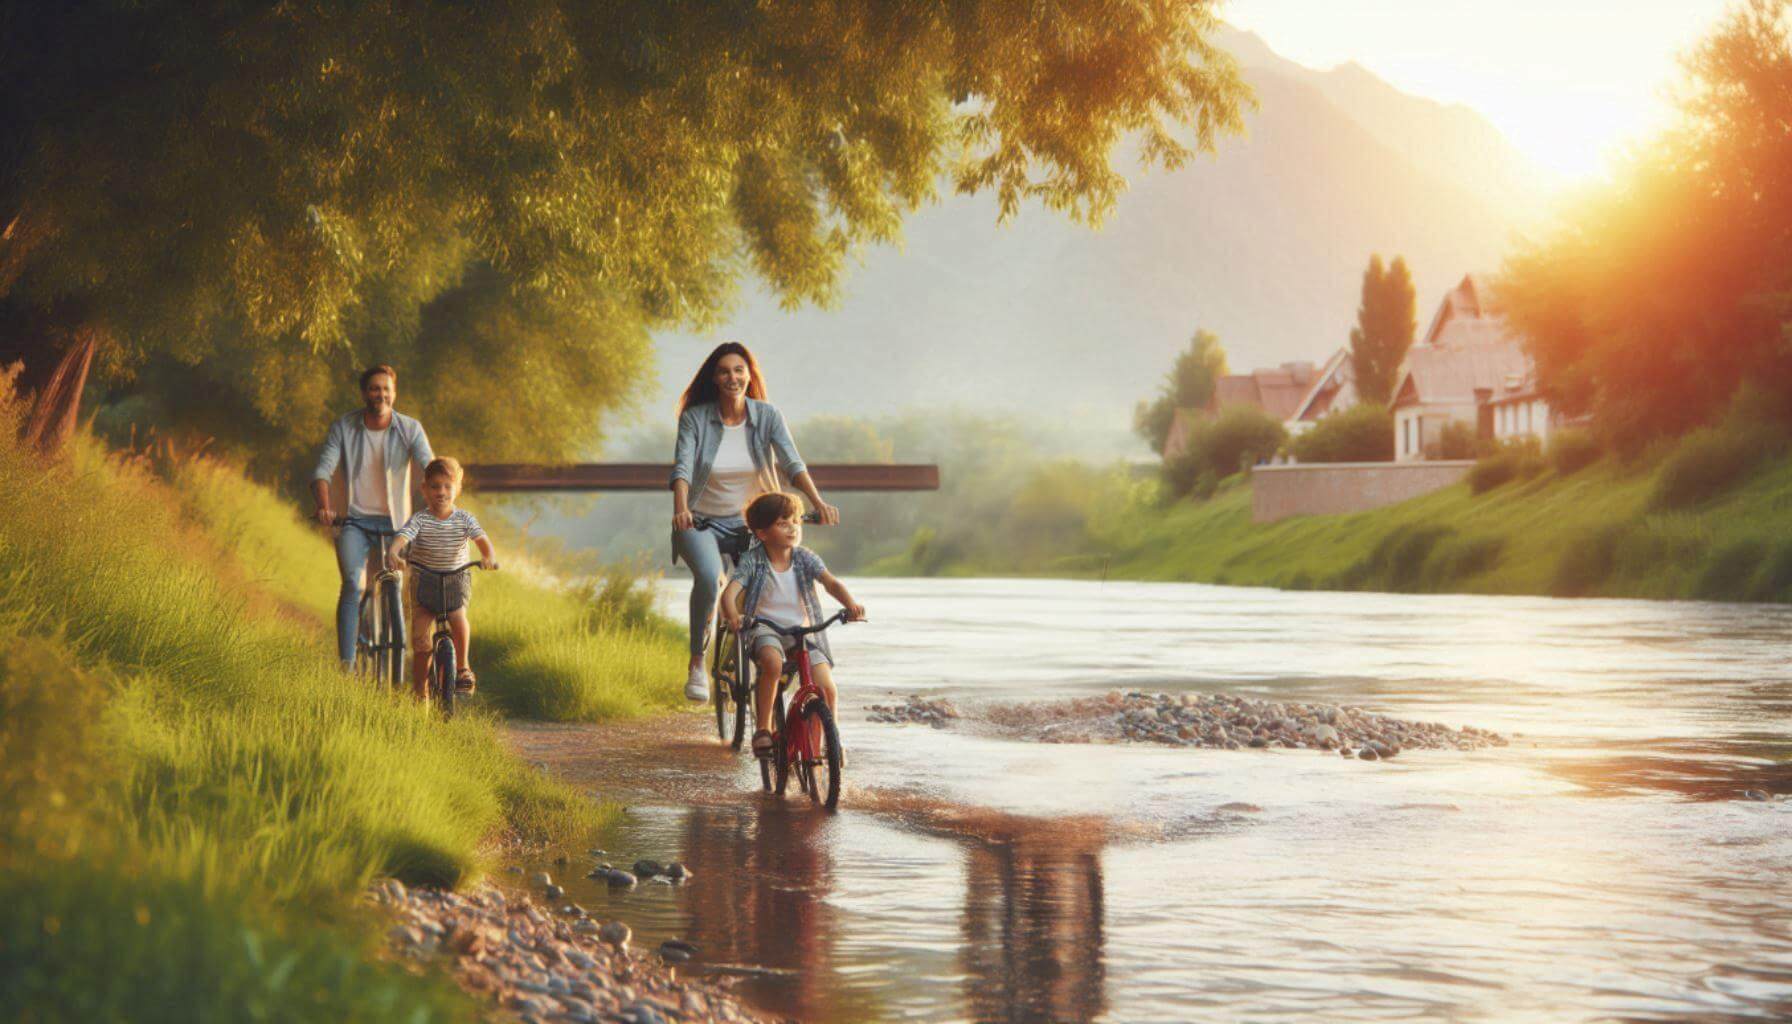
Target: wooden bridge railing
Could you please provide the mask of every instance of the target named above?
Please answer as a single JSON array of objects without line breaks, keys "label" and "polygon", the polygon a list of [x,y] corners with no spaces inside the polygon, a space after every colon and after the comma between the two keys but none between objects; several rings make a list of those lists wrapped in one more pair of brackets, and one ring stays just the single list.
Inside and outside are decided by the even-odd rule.
[{"label": "wooden bridge railing", "polygon": [[[671,465],[651,463],[589,463],[557,466],[526,464],[473,464],[465,467],[467,488],[483,492],[666,491]],[[928,491],[940,489],[939,467],[934,464],[809,464],[808,470],[824,494],[841,491]]]}]

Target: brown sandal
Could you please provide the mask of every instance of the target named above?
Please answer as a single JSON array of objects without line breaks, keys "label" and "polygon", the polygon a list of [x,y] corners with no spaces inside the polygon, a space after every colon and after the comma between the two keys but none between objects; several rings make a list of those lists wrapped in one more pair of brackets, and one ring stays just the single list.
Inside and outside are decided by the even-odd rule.
[{"label": "brown sandal", "polygon": [[476,692],[476,675],[470,668],[463,668],[457,675],[455,689],[458,694],[472,694]]},{"label": "brown sandal", "polygon": [[775,744],[775,739],[769,730],[762,729],[757,731],[753,737],[751,744],[753,752],[756,756],[765,757],[772,755]]}]

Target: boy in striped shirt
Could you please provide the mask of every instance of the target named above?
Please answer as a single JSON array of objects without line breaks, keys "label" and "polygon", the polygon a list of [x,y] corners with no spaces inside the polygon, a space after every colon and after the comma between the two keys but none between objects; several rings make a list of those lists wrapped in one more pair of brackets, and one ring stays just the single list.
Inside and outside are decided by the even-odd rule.
[{"label": "boy in striped shirt", "polygon": [[388,556],[388,568],[397,569],[404,563],[406,550],[413,565],[409,589],[411,594],[414,692],[419,699],[427,697],[427,671],[431,654],[432,632],[436,617],[446,614],[460,667],[456,688],[458,692],[473,693],[476,679],[470,665],[470,622],[467,611],[472,583],[467,571],[454,572],[468,562],[468,540],[479,547],[481,567],[489,572],[498,569],[493,546],[475,517],[455,505],[463,479],[463,469],[456,459],[442,456],[426,465],[422,490],[428,506],[414,513],[398,533]]}]

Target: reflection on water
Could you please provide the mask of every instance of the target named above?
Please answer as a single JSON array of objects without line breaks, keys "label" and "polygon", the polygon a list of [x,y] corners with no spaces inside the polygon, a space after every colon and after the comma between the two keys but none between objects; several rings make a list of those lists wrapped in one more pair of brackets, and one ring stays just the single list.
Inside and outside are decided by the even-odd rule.
[{"label": "reflection on water", "polygon": [[1078,1022],[1096,1019],[1105,1009],[1102,870],[1099,844],[1067,844],[1058,837],[1034,834],[1015,835],[994,843],[976,843],[968,853],[961,960],[965,973],[966,1002],[972,1018],[982,1021],[1026,1022]]},{"label": "reflection on water", "polygon": [[[767,1010],[807,1020],[1680,1020],[1780,1019],[1792,1012],[1792,802],[1740,800],[1745,789],[1789,795],[1792,609],[1681,603],[1299,593],[1178,585],[971,580],[854,581],[875,623],[838,636],[842,739],[852,756],[839,816],[759,796],[752,762],[717,748],[697,714],[676,737],[659,725],[529,728],[515,734],[526,755],[635,805],[611,859],[683,857],[698,873],[691,884],[618,893],[568,886],[595,913],[630,921],[645,947],[676,935],[699,945],[701,967],[764,967],[741,991]],[[1212,751],[1140,746],[1053,746],[978,731],[978,709],[997,702],[1057,700],[1115,689],[1211,692],[1361,705],[1377,713],[1496,729],[1514,738],[1511,747],[1473,753],[1417,751],[1374,765],[1301,751]],[[867,722],[865,707],[910,693],[950,697],[969,717],[946,730]]]}]

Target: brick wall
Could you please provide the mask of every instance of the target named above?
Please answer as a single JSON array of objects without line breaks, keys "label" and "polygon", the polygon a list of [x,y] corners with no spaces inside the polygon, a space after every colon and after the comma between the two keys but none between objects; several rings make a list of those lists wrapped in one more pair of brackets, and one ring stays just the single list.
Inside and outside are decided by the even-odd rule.
[{"label": "brick wall", "polygon": [[1259,466],[1252,471],[1253,517],[1256,522],[1272,522],[1295,515],[1326,515],[1363,511],[1393,504],[1457,483],[1467,472],[1473,461],[1420,461],[1399,463],[1350,463]]}]

